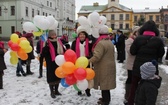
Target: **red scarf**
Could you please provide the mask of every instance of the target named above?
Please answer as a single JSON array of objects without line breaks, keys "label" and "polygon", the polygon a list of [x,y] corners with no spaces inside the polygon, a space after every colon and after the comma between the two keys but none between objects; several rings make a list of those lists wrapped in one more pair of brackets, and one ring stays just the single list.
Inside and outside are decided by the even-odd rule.
[{"label": "red scarf", "polygon": [[[54,47],[49,39],[47,40],[48,44],[50,53],[52,61],[54,61],[56,56]],[[56,40],[58,41],[62,48],[63,48],[63,45],[61,41],[59,40],[61,39]],[[58,45],[57,44],[57,46],[58,46]],[[57,50],[57,49],[56,48],[56,50]]]},{"label": "red scarf", "polygon": [[4,42],[0,41],[0,48],[3,49],[4,49]]},{"label": "red scarf", "polygon": [[[80,45],[79,47],[80,43],[80,39],[78,37],[76,40],[76,47],[75,51],[76,49],[77,58],[80,57]],[[85,48],[85,55],[86,57],[89,56],[89,41],[87,37],[85,40],[85,45],[86,43]]]},{"label": "red scarf", "polygon": [[150,31],[144,31],[143,34],[145,36],[156,36],[156,34],[154,32]]},{"label": "red scarf", "polygon": [[103,35],[99,36],[99,37],[92,47],[92,51],[94,51],[94,49],[98,42],[102,40],[103,39],[109,38],[107,34]]}]

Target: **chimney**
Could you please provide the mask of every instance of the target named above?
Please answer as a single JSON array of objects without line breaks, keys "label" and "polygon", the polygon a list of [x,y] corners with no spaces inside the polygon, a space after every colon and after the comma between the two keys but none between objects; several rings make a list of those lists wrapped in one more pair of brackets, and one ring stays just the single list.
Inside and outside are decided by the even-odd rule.
[{"label": "chimney", "polygon": [[99,6],[99,3],[97,2],[92,4],[94,5],[92,6]]}]

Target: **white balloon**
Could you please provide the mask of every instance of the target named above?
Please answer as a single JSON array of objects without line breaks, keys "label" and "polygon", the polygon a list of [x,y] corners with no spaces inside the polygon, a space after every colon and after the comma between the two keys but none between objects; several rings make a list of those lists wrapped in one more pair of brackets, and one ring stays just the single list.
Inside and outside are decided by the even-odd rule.
[{"label": "white balloon", "polygon": [[76,86],[77,86],[79,90],[83,90],[83,91],[87,89],[88,87],[88,82],[85,78],[84,80],[78,80],[76,84]]},{"label": "white balloon", "polygon": [[64,55],[57,55],[55,59],[55,63],[59,66],[60,66],[65,63],[65,60]]},{"label": "white balloon", "polygon": [[82,25],[89,25],[89,23],[86,17],[84,16],[80,16],[78,19],[79,24]]},{"label": "white balloon", "polygon": [[92,28],[91,31],[92,36],[96,38],[100,37],[99,36],[99,28]]},{"label": "white balloon", "polygon": [[50,26],[50,22],[47,20],[46,16],[42,16],[36,15],[33,20],[34,24],[39,28],[43,30],[47,30]]},{"label": "white balloon", "polygon": [[55,20],[53,25],[48,28],[51,30],[56,30],[56,29],[58,25],[58,21],[56,20]]},{"label": "white balloon", "polygon": [[37,15],[33,18],[33,22],[37,27],[39,22],[40,23],[39,20],[40,22],[40,19],[44,16]]},{"label": "white balloon", "polygon": [[88,19],[90,24],[95,26],[99,24],[99,21],[100,17],[98,13],[96,12],[92,12],[92,13],[88,15]]},{"label": "white balloon", "polygon": [[99,24],[103,25],[107,22],[107,18],[104,16],[100,16],[99,23]]},{"label": "white balloon", "polygon": [[23,24],[23,30],[27,32],[28,33],[30,33],[38,31],[37,27],[31,22],[26,22],[24,23]]},{"label": "white balloon", "polygon": [[47,16],[46,18],[50,23],[50,28],[55,22],[55,18],[52,16]]}]

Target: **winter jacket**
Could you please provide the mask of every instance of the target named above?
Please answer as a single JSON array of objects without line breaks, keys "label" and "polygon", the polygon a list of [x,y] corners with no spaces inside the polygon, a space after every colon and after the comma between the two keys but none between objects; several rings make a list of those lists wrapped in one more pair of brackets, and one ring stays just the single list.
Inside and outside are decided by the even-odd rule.
[{"label": "winter jacket", "polygon": [[110,39],[106,40],[108,39],[102,39],[102,40],[98,42],[94,49],[93,54],[93,55],[90,60],[90,62],[92,62],[94,66],[95,75],[94,80],[94,87],[95,89],[99,89],[99,85],[100,86],[100,90],[107,90],[114,89],[116,86],[116,68],[115,59],[114,55],[115,55],[114,49],[114,45],[112,44]]},{"label": "winter jacket", "polygon": [[[132,45],[131,44],[130,52],[132,55],[136,55],[135,60],[133,66],[133,75],[136,76],[141,77],[140,72],[140,66],[146,62],[149,62],[153,60],[153,59],[158,60],[158,58],[160,58],[164,55],[165,51],[164,49],[164,45],[162,41],[159,37],[155,36],[154,37],[150,36],[147,36],[141,35],[137,37],[134,41]],[[157,66],[157,70],[156,74],[158,74],[158,68]]]},{"label": "winter jacket", "polygon": [[125,43],[126,47],[125,49],[127,54],[126,65],[126,69],[128,70],[132,70],[134,61],[135,60],[135,56],[131,55],[130,52],[130,48],[134,40],[133,38],[128,38]]},{"label": "winter jacket", "polygon": [[0,75],[2,73],[5,68],[6,70],[6,65],[4,59],[4,54],[5,54],[2,48],[0,48]]},{"label": "winter jacket", "polygon": [[144,79],[141,80],[138,86],[135,97],[135,105],[155,105],[157,99],[158,91],[159,87],[160,89],[162,79],[160,76],[160,79],[142,80]]}]

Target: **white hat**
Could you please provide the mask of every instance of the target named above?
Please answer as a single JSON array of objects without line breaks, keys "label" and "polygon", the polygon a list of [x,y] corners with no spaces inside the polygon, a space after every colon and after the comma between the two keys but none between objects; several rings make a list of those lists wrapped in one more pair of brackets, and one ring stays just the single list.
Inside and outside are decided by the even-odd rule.
[{"label": "white hat", "polygon": [[99,34],[109,34],[108,27],[109,26],[104,25],[102,26],[101,26],[99,30]]},{"label": "white hat", "polygon": [[87,33],[87,29],[85,27],[81,26],[80,25],[77,29],[77,35],[81,32],[83,31]]}]

